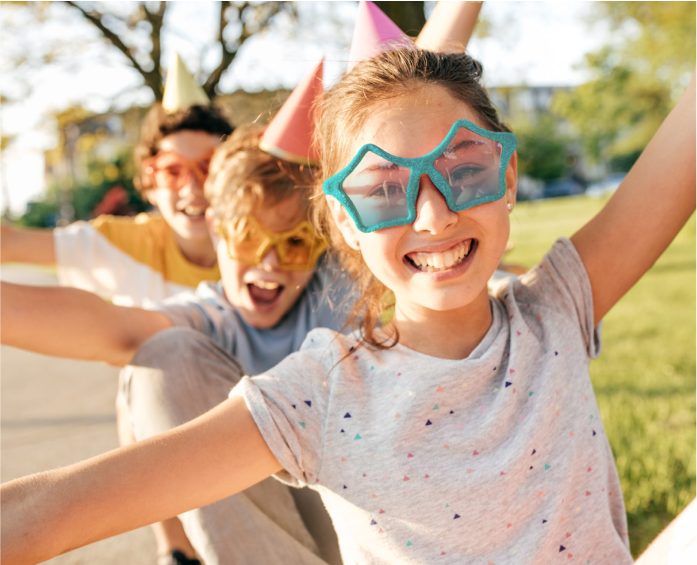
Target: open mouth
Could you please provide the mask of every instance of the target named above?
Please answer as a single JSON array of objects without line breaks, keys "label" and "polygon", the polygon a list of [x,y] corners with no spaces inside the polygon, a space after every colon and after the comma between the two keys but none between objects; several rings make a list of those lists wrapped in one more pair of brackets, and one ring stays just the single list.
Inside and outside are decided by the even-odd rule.
[{"label": "open mouth", "polygon": [[190,218],[195,219],[204,217],[207,206],[203,205],[188,205],[178,211]]},{"label": "open mouth", "polygon": [[450,248],[443,252],[416,252],[405,254],[405,261],[419,271],[424,272],[444,272],[455,268],[462,263],[473,253],[477,246],[477,240],[473,239],[467,239],[456,244]]},{"label": "open mouth", "polygon": [[273,308],[278,302],[285,287],[276,282],[268,281],[255,281],[247,284],[247,288],[250,296],[255,306],[263,308]]}]

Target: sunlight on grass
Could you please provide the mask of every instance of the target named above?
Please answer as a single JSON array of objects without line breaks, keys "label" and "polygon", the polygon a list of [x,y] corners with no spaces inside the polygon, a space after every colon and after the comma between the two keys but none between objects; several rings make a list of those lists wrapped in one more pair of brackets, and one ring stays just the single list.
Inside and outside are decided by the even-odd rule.
[{"label": "sunlight on grass", "polygon": [[[603,348],[599,359],[591,363],[591,375],[603,420],[616,460],[627,509],[632,553],[637,557],[650,542],[695,496],[695,224],[694,215],[654,266],[605,318],[603,325]],[[570,236],[602,208],[605,202],[581,197],[518,204],[511,218],[511,239],[517,245],[505,260],[530,266],[538,262],[559,236]]]}]

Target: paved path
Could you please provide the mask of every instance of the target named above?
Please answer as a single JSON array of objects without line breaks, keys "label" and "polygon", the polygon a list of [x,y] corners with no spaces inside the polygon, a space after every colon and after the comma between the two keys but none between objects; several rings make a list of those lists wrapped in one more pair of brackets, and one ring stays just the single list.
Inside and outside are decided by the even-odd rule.
[{"label": "paved path", "polygon": [[[3,482],[29,474],[71,464],[118,447],[114,408],[118,370],[99,363],[67,360],[33,354],[3,346],[0,350],[1,465],[0,471]],[[154,538],[147,527],[85,547],[48,561],[52,565],[152,565],[156,562]],[[56,282],[46,272],[2,266],[2,279],[33,284],[49,284]]]}]

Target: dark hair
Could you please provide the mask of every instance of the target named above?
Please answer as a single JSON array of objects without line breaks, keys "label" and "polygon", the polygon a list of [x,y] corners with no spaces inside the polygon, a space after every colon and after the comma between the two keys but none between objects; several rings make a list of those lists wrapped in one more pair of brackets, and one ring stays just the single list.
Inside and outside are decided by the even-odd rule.
[{"label": "dark hair", "polygon": [[[349,153],[351,141],[363,127],[372,108],[377,104],[412,92],[426,85],[435,85],[445,88],[452,97],[468,105],[481,120],[484,127],[492,131],[510,131],[499,119],[498,114],[481,82],[483,69],[481,64],[466,54],[455,53],[451,54],[437,53],[416,48],[403,48],[389,51],[359,63],[326,93],[321,109],[316,141],[322,157],[322,172],[325,179],[335,174],[349,162],[352,157]],[[361,342],[380,348],[393,347],[398,341],[398,334],[380,339],[375,335],[375,331],[389,308],[395,304],[389,291],[372,273],[364,263],[361,253],[348,246],[332,220],[322,188],[320,184],[316,188],[316,200],[314,224],[320,233],[332,241],[332,248],[342,264],[342,269],[353,278],[355,288],[360,291],[347,325],[359,329]]]},{"label": "dark hair", "polygon": [[157,154],[159,150],[159,143],[166,137],[180,131],[200,131],[224,137],[231,134],[234,128],[221,110],[212,106],[195,105],[181,111],[170,114],[165,113],[161,105],[157,102],[147,113],[141,127],[141,138],[134,151],[134,161],[136,172],[134,183],[138,190],[143,191],[150,188],[148,177],[143,175],[142,164],[144,160]]}]

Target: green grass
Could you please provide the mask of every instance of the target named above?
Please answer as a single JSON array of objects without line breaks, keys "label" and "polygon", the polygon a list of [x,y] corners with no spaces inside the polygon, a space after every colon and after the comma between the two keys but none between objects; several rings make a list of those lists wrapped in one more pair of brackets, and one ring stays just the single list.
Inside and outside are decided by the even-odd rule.
[{"label": "green grass", "polygon": [[[668,523],[695,497],[695,372],[695,215],[653,267],[604,319],[602,354],[591,365],[591,375],[603,420],[613,451],[622,484],[629,522],[629,535],[633,554],[637,557]],[[511,238],[517,245],[505,260],[532,267],[559,236],[570,236],[603,207],[605,200],[578,198],[519,204],[511,219]]]}]

